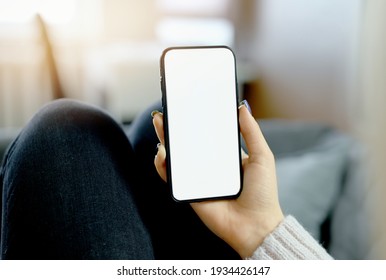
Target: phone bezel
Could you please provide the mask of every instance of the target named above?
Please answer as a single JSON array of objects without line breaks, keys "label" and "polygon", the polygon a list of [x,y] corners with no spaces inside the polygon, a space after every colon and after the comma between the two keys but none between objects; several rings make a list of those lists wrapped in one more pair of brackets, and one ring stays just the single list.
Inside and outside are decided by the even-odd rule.
[{"label": "phone bezel", "polygon": [[240,182],[239,189],[237,193],[225,196],[206,197],[191,199],[182,200],[178,199],[174,196],[173,190],[172,175],[171,162],[168,156],[166,156],[167,172],[167,182],[171,190],[172,198],[177,202],[187,202],[187,203],[204,201],[208,200],[231,199],[237,198],[242,191],[243,185],[243,172],[242,168],[241,145],[241,140],[239,122],[239,112],[237,109],[239,102],[239,94],[237,76],[237,72],[236,59],[235,55],[233,51],[230,47],[223,45],[215,45],[211,46],[178,46],[166,48],[162,53],[160,60],[160,80],[162,95],[163,121],[164,125],[165,145],[166,150],[170,151],[169,132],[168,118],[167,97],[166,87],[165,66],[165,57],[169,51],[185,49],[207,49],[224,48],[229,50],[232,54],[234,61],[235,94],[235,103],[237,114],[237,122],[238,138],[237,136],[238,149],[239,155],[238,153],[239,162]]}]

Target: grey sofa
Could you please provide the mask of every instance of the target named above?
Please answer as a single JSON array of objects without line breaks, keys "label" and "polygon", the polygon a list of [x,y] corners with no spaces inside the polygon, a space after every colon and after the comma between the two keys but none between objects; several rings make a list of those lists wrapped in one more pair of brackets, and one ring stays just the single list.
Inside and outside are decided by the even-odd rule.
[{"label": "grey sofa", "polygon": [[[365,179],[364,170],[361,166],[363,151],[360,145],[351,138],[322,124],[293,121],[273,120],[260,120],[260,125],[276,159],[280,201],[284,212],[293,215],[322,243],[335,258],[342,259],[365,259],[370,257],[369,228],[366,209],[364,200],[366,196]],[[2,158],[6,148],[16,136],[19,130],[0,130],[0,158]]]},{"label": "grey sofa", "polygon": [[320,241],[336,259],[365,259],[372,258],[371,251],[368,188],[368,183],[365,165],[364,166],[365,152],[363,147],[358,141],[323,124],[293,121],[273,120],[259,121],[262,130],[275,156],[276,162],[280,202],[285,213],[294,215],[311,233],[314,237]]}]

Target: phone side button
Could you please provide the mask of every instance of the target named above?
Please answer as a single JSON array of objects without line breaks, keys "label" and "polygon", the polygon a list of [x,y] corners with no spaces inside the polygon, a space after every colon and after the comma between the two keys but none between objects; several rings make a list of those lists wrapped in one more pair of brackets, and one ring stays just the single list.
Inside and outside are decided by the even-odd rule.
[{"label": "phone side button", "polygon": [[164,107],[165,102],[164,91],[163,82],[163,78],[164,77],[160,76],[160,84],[162,99],[162,107]]}]

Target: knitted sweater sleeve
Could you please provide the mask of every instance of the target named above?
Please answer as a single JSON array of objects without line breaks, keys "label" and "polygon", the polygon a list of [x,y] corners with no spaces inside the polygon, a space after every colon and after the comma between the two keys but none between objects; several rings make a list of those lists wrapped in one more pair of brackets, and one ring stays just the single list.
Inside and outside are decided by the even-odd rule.
[{"label": "knitted sweater sleeve", "polygon": [[250,258],[246,259],[255,260],[259,259],[272,260],[312,260],[333,259],[320,244],[301,226],[295,218],[291,216],[287,216],[271,234],[267,236],[261,245],[257,249]]}]

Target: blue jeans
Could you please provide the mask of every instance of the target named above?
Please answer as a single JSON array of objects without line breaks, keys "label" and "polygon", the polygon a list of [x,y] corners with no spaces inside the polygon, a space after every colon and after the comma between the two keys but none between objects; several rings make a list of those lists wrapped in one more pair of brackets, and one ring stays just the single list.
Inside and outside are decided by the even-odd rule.
[{"label": "blue jeans", "polygon": [[0,171],[0,188],[2,188],[1,223],[1,259],[209,259],[232,259],[239,258],[235,251],[207,229],[188,204],[177,203],[172,200],[169,189],[156,173],[153,163],[158,141],[153,128],[150,112],[161,105],[157,104],[144,112],[132,123],[126,132],[108,114],[97,108],[80,102],[68,100],[60,100],[51,103],[40,110],[23,130],[9,148]]}]

